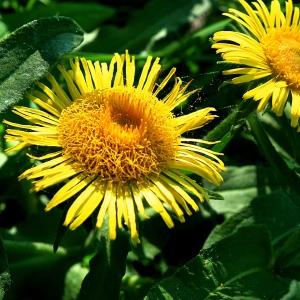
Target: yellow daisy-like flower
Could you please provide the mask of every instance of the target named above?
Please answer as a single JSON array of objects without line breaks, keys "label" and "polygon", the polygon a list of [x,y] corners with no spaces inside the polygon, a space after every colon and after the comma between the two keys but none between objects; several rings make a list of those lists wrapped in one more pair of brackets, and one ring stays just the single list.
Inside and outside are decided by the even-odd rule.
[{"label": "yellow daisy-like flower", "polygon": [[252,98],[256,101],[259,101],[258,111],[262,111],[266,106],[270,99],[272,103],[272,110],[279,116],[283,115],[284,108],[289,97],[291,94],[291,125],[297,128],[300,115],[300,27],[299,8],[293,6],[292,0],[286,1],[286,6],[285,15],[282,11],[278,0],[272,0],[270,10],[266,6],[262,0],[252,2],[253,8],[245,0],[239,0],[245,11],[245,13],[235,9],[229,9],[229,13],[224,14],[238,23],[245,29],[245,33],[228,31],[222,31],[215,33],[213,39],[215,42],[212,47],[216,49],[222,56],[225,61],[229,63],[239,65],[239,67],[223,72],[227,75],[240,75],[231,80],[234,84],[238,84],[263,79],[263,83],[251,89],[244,94],[243,98],[248,99]]},{"label": "yellow daisy-like flower", "polygon": [[155,84],[161,68],[159,60],[148,57],[137,83],[135,79],[135,60],[126,51],[125,55],[115,54],[109,64],[89,61],[84,58],[70,60],[70,70],[60,64],[58,68],[65,82],[67,89],[63,88],[50,73],[47,78],[49,86],[41,82],[37,83],[38,88],[28,96],[39,108],[14,107],[13,112],[28,121],[27,125],[4,121],[11,128],[7,129],[6,140],[21,142],[9,150],[17,150],[31,145],[52,147],[53,151],[41,157],[30,156],[42,162],[26,171],[19,177],[34,180],[34,190],[38,191],[59,183],[64,183],[46,206],[46,212],[71,198],[75,199],[67,213],[64,224],[73,230],[83,223],[93,212],[97,211],[96,227],[101,227],[106,216],[108,217],[109,237],[115,240],[117,227],[122,228],[126,223],[134,242],[139,241],[136,220],[136,211],[146,218],[145,206],[152,207],[163,219],[167,226],[171,228],[174,224],[170,216],[170,210],[183,222],[185,213],[189,214],[199,209],[191,194],[203,202],[205,195],[204,190],[184,173],[185,170],[196,174],[215,184],[220,184],[222,180],[220,173],[224,166],[217,153],[197,145],[197,143],[210,143],[197,139],[180,137],[183,133],[201,127],[214,118],[213,108],[207,108],[185,115],[175,117],[172,110],[188,98],[194,91],[186,93],[187,86],[178,77],[166,96],[159,100],[160,93],[174,75],[175,67],[159,84]]}]

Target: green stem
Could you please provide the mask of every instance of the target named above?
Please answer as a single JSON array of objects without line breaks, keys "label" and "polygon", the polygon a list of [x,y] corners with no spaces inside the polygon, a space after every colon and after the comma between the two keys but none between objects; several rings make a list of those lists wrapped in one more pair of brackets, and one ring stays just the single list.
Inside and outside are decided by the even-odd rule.
[{"label": "green stem", "polygon": [[82,285],[79,299],[108,300],[118,300],[120,292],[121,282],[126,270],[126,261],[127,255],[130,249],[129,236],[127,232],[119,231],[116,240],[112,241],[105,235],[100,238],[97,254],[90,260],[90,270],[83,282]]},{"label": "green stem", "polygon": [[255,139],[256,139],[257,143],[274,172],[279,185],[284,188],[289,187],[295,187],[297,191],[297,189],[299,186],[299,178],[295,174],[295,173],[290,170],[284,161],[274,148],[256,114],[257,113],[253,113],[248,116],[247,120],[252,132]]},{"label": "green stem", "polygon": [[212,148],[215,151],[222,152],[228,144],[232,139],[240,130],[245,123],[247,116],[255,109],[256,105],[254,101],[248,102],[243,101],[218,125],[206,135],[205,140],[211,141],[215,141],[219,140],[220,142]]}]

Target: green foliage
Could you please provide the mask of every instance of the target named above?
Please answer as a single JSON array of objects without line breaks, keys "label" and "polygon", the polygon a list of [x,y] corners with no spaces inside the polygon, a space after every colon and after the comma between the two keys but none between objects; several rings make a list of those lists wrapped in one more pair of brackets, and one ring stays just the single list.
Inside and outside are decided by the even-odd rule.
[{"label": "green foliage", "polygon": [[[133,49],[137,51],[143,50],[148,43],[152,44],[157,40],[172,32],[176,32],[188,19],[206,13],[210,7],[210,2],[207,0],[203,0],[200,2],[195,0],[189,1],[182,0],[166,1],[153,0],[147,3],[144,8],[135,14],[129,19],[126,27],[122,28],[118,28],[114,26],[103,27],[99,36],[93,46],[86,49],[92,50],[101,49],[100,51],[107,52],[123,51],[127,49]],[[196,11],[192,12],[195,7]]]},{"label": "green foliage", "polygon": [[33,21],[19,28],[0,43],[0,63],[1,67],[0,80],[0,112],[2,112],[12,105],[22,100],[24,93],[32,86],[34,82],[41,78],[55,62],[65,54],[77,47],[83,41],[83,33],[79,26],[69,18],[61,17],[50,17]]},{"label": "green foliage", "polygon": [[[222,225],[216,226],[208,238],[204,246],[206,248],[228,235],[238,228],[243,226],[257,224],[262,224],[266,226],[270,232],[271,238],[273,243],[279,243],[280,241],[288,236],[297,229],[299,223],[300,213],[300,202],[297,194],[288,194],[280,190],[279,190],[270,194],[257,197],[247,206],[235,214],[223,223]],[[282,218],[282,216],[287,216],[289,217]]]},{"label": "green foliage", "polygon": [[[255,112],[257,105],[254,101],[242,101],[242,96],[249,86],[235,86],[228,83],[222,72],[226,67],[211,48],[211,36],[217,31],[232,29],[231,21],[220,15],[229,8],[236,8],[240,5],[235,0],[172,0],[104,1],[30,0],[0,0],[0,118],[15,120],[7,108],[19,103],[32,105],[23,95],[50,70],[56,72],[55,64],[77,56],[109,63],[114,52],[122,53],[127,50],[136,57],[138,74],[148,55],[161,57],[164,73],[175,65],[178,75],[185,82],[193,80],[189,89],[199,89],[175,114],[189,113],[203,107],[215,106],[220,117],[204,128],[188,134],[192,137],[221,141],[208,147],[224,154],[223,159],[228,169],[224,172],[224,184],[216,187],[193,176],[208,192],[211,201],[201,204],[200,212],[186,218],[185,224],[175,220],[175,227],[170,231],[156,213],[146,208],[151,218],[139,221],[141,244],[131,245],[126,232],[121,232],[116,241],[108,241],[106,230],[96,231],[93,216],[77,230],[72,232],[61,225],[72,201],[48,214],[43,211],[45,203],[55,194],[57,187],[32,194],[30,182],[19,181],[17,176],[34,163],[21,151],[9,156],[3,150],[9,146],[4,140],[5,128],[0,126],[0,234],[0,300],[17,300],[21,299],[44,300],[118,299],[123,300],[200,300],[204,299],[265,300],[300,300],[300,182],[300,135],[290,125],[289,108],[280,119],[267,109],[262,115]],[[33,154],[42,155],[42,147],[38,147]]]},{"label": "green foliage", "polygon": [[190,299],[192,300],[201,299],[274,299],[275,297],[282,296],[288,291],[289,285],[288,281],[281,279],[274,274],[272,267],[273,254],[269,235],[267,231],[264,227],[253,225],[239,228],[236,232],[215,243],[210,247],[200,251],[199,255],[182,267],[177,270],[173,276],[162,281],[156,286],[152,288],[145,299],[149,300],[166,299],[179,299],[177,300]]},{"label": "green foliage", "polygon": [[[171,277],[162,281],[150,291],[146,299],[186,299],[186,294],[191,299],[231,299],[277,299],[281,297],[285,299],[294,299],[293,296],[298,296],[299,283],[295,281],[288,281],[295,278],[299,280],[299,232],[300,204],[298,195],[289,195],[281,191],[272,194],[255,198],[250,205],[230,218],[224,223],[216,227],[211,234],[197,257],[181,268]],[[257,223],[265,227],[258,227]],[[243,298],[240,296],[248,296]],[[288,218],[281,217],[288,216]]]},{"label": "green foliage", "polygon": [[219,187],[215,187],[210,184],[207,184],[207,188],[216,192],[223,197],[224,201],[212,200],[208,201],[213,209],[220,214],[224,214],[226,218],[233,215],[246,206],[248,206],[255,197],[264,195],[270,193],[273,189],[277,187],[277,182],[272,174],[271,169],[261,166],[255,166],[245,166],[239,167],[230,165],[224,174],[224,183]]}]

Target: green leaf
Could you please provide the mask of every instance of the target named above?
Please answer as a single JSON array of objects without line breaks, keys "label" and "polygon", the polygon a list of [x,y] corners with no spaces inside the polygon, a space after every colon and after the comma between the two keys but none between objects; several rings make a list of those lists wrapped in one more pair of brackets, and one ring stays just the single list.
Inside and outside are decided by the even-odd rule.
[{"label": "green leaf", "polygon": [[94,29],[104,21],[108,19],[114,15],[114,10],[110,7],[102,5],[95,3],[75,3],[70,2],[66,3],[53,3],[53,2],[46,6],[40,5],[31,10],[23,11],[15,14],[3,15],[3,20],[8,26],[9,30],[13,30],[30,21],[43,17],[49,17],[57,15],[73,18],[78,24],[80,24],[84,30],[89,31]]},{"label": "green leaf", "polygon": [[129,238],[127,233],[123,231],[119,231],[116,240],[109,240],[107,233],[100,237],[98,250],[95,256],[90,260],[90,270],[89,272],[83,281],[80,293],[79,299],[83,300],[87,299],[100,300],[118,300],[119,296],[122,277],[125,273],[126,263],[126,259],[129,249]]},{"label": "green leaf", "polygon": [[223,173],[224,182],[221,186],[217,187],[211,184],[206,183],[206,187],[221,195],[225,201],[211,200],[209,202],[210,206],[219,214],[225,214],[226,219],[250,204],[250,203],[255,197],[270,193],[272,188],[276,187],[276,181],[269,168],[258,166],[244,166],[240,167],[228,166],[226,172]]},{"label": "green leaf", "polygon": [[291,194],[279,190],[268,195],[258,197],[253,200],[250,205],[231,217],[221,225],[216,226],[208,238],[205,243],[204,248],[208,248],[216,242],[221,240],[229,235],[240,227],[253,224],[262,224],[267,227],[271,234],[271,239],[274,245],[278,243],[298,228],[300,217],[300,202],[297,195]]},{"label": "green leaf", "polygon": [[88,51],[97,51],[106,52],[123,51],[126,49],[134,49],[135,52],[143,50],[147,44],[153,37],[159,33],[164,32],[167,34],[171,32],[175,32],[181,26],[189,21],[189,17],[193,14],[193,8],[197,5],[202,5],[208,2],[207,0],[202,0],[200,4],[198,0],[185,1],[185,0],[162,1],[158,0],[152,0],[145,5],[145,7],[132,16],[125,28],[119,28],[111,26],[103,27],[97,41],[93,44],[93,48],[89,46]]},{"label": "green leaf", "polygon": [[10,106],[22,100],[24,93],[32,86],[34,82],[42,77],[55,62],[65,54],[71,51],[81,43],[83,39],[83,33],[80,27],[71,19],[64,17],[53,17],[51,18],[46,18],[33,21],[23,26],[14,32],[5,39],[0,42],[0,63],[1,67],[0,80],[0,112],[2,112]]},{"label": "green leaf", "polygon": [[247,299],[277,299],[288,291],[289,285],[287,281],[281,279],[274,274],[271,267],[272,255],[272,251],[269,234],[263,226],[250,226],[240,228],[233,234],[211,246],[209,249],[201,250],[199,254],[192,260],[182,267],[177,270],[174,275],[162,281],[157,285],[151,289],[145,299],[150,300],[170,299],[183,300],[234,299],[238,300]]},{"label": "green leaf", "polygon": [[10,274],[8,270],[8,264],[5,249],[1,237],[0,240],[0,300],[4,299],[4,297],[11,284],[11,281]]}]

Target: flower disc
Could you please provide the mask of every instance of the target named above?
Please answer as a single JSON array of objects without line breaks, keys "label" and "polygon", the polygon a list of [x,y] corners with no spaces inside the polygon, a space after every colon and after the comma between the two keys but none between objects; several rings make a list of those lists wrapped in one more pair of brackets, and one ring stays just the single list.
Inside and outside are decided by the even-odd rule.
[{"label": "flower disc", "polygon": [[58,136],[65,155],[75,158],[79,165],[86,173],[97,175],[100,179],[122,182],[139,179],[150,174],[158,174],[170,160],[174,159],[178,140],[174,125],[174,119],[168,107],[151,94],[121,87],[108,90],[91,92],[76,100],[62,112],[58,129]]}]

